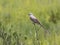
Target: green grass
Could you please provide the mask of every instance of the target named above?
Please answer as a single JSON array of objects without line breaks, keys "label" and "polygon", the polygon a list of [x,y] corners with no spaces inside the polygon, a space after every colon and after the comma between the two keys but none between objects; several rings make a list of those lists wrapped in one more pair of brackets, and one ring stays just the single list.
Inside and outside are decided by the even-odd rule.
[{"label": "green grass", "polygon": [[[58,0],[0,0],[0,45],[60,45],[60,1]],[[31,12],[35,15],[33,16],[36,16],[39,21],[47,28],[45,29],[48,29],[50,33],[49,34],[44,32],[44,31],[40,26],[36,25],[35,24],[35,28],[34,26],[30,20],[28,14],[29,13]]]}]

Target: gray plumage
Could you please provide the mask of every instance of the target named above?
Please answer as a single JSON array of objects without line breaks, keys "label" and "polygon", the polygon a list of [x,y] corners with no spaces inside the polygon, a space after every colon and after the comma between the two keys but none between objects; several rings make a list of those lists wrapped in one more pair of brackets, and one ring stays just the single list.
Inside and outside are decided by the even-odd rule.
[{"label": "gray plumage", "polygon": [[35,23],[39,25],[44,28],[44,26],[39,22],[35,16],[34,17],[32,13],[27,14],[29,15],[31,21],[35,24]]}]

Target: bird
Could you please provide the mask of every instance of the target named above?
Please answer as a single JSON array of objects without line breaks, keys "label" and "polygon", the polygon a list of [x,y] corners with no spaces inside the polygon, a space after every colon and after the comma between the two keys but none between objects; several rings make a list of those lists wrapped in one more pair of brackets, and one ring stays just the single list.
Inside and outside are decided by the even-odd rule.
[{"label": "bird", "polygon": [[45,29],[45,27],[40,23],[42,22],[39,22],[37,18],[31,13],[27,14],[29,15],[30,19],[33,23],[34,25],[37,24],[41,26],[41,27]]},{"label": "bird", "polygon": [[46,30],[46,26],[45,28],[44,25],[40,22],[39,21],[32,13],[27,14],[29,15],[31,21],[32,21],[35,27],[35,24],[41,25],[39,26],[42,27],[44,31],[44,37],[46,37],[46,34],[50,34],[50,32],[47,28]]}]

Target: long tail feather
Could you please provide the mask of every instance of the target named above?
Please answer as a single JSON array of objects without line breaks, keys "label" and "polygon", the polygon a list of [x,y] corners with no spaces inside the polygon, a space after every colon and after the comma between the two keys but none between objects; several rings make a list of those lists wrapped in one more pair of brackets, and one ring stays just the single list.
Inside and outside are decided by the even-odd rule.
[{"label": "long tail feather", "polygon": [[40,26],[45,30],[47,29],[40,23]]}]

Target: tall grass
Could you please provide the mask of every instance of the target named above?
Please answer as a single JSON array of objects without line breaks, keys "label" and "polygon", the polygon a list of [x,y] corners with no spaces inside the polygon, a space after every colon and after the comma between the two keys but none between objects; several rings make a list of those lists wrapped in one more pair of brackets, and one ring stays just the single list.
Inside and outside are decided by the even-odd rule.
[{"label": "tall grass", "polygon": [[[59,6],[60,2],[59,0],[0,0],[0,45],[60,45],[60,4]],[[49,33],[45,33],[44,31],[40,26],[36,25],[34,26],[30,20],[28,14],[30,12],[31,12],[35,15],[33,16],[36,16],[39,21],[46,27],[47,30],[48,28]]]}]

